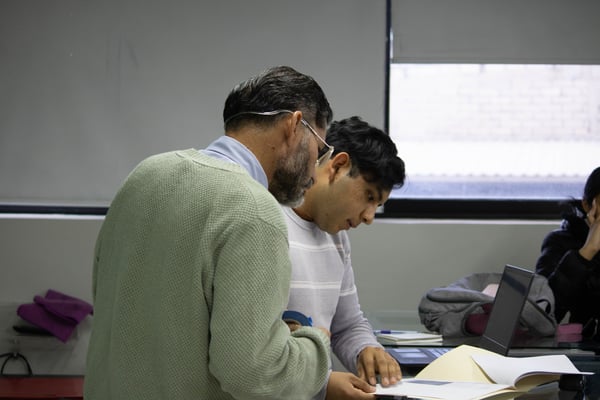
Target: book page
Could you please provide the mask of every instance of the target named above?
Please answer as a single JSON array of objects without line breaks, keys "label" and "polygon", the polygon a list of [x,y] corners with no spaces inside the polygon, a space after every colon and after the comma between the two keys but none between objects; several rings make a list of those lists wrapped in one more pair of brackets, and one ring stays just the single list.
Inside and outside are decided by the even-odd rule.
[{"label": "book page", "polygon": [[485,372],[490,379],[495,382],[510,385],[526,391],[541,384],[551,382],[559,379],[561,374],[582,374],[564,354],[529,357],[502,357],[492,356],[485,354],[473,354],[472,358]]},{"label": "book page", "polygon": [[497,357],[502,357],[490,351],[467,345],[461,345],[447,352],[428,365],[416,375],[416,378],[422,379],[450,381],[494,383],[483,371],[479,366],[472,358],[472,354],[485,354]]},{"label": "book page", "polygon": [[399,342],[417,340],[437,340],[441,341],[443,338],[441,334],[413,331],[394,331],[389,333],[377,332],[375,336]]},{"label": "book page", "polygon": [[[493,395],[494,398],[506,388],[505,385],[471,382],[454,382],[414,379],[404,379],[393,386],[383,387],[378,383],[375,394],[378,396],[406,396],[412,398],[444,400],[461,400],[485,398]],[[507,398],[512,398],[515,393],[511,393]]]},{"label": "book page", "polygon": [[561,374],[592,374],[579,371],[565,355],[556,355],[529,357],[505,357],[490,351],[467,345],[462,345],[441,356],[416,375],[416,379],[464,382],[497,383],[513,388],[513,391],[525,392],[539,385],[557,380]]},{"label": "book page", "polygon": [[417,340],[395,341],[389,341],[383,338],[377,338],[378,342],[385,346],[385,345],[399,347],[405,347],[407,348],[417,346],[423,346],[435,348],[438,347],[443,347],[443,344],[441,340]]}]

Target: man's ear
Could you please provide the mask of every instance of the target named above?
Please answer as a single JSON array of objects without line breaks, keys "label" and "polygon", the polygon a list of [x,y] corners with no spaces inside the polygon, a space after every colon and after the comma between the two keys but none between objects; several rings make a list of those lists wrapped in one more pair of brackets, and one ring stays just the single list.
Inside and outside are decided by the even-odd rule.
[{"label": "man's ear", "polygon": [[348,173],[351,167],[351,163],[349,154],[345,152],[341,152],[334,155],[327,164],[329,175],[329,181],[332,182],[338,177],[344,175]]},{"label": "man's ear", "polygon": [[289,148],[295,148],[301,139],[304,134],[303,130],[302,132],[303,127],[301,123],[302,117],[302,111],[296,111],[291,114],[291,118],[287,119],[285,125],[284,139]]}]

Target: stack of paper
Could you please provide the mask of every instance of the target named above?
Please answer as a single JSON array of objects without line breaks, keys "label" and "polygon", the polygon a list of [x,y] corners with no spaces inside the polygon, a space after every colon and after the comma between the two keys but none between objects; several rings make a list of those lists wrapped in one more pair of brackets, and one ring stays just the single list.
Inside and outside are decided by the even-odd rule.
[{"label": "stack of paper", "polygon": [[537,386],[558,380],[561,374],[593,374],[579,371],[564,354],[532,357],[507,357],[482,349],[466,345],[462,345],[444,354],[426,367],[413,379],[404,379],[395,385],[387,387],[377,386],[376,396],[403,396],[426,399],[447,400],[473,400],[490,398],[499,399],[511,399],[519,394],[527,392]]},{"label": "stack of paper", "polygon": [[442,335],[428,332],[408,331],[376,331],[375,333],[378,341],[384,345],[429,345],[438,343],[441,344],[442,340]]}]

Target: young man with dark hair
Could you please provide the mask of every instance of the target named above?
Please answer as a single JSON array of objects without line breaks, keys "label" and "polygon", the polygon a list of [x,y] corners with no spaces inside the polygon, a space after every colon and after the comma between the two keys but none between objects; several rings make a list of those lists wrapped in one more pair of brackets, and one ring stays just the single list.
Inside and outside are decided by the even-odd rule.
[{"label": "young man with dark hair", "polygon": [[364,381],[375,386],[377,373],[384,386],[397,382],[402,377],[398,363],[385,352],[374,336],[373,330],[360,309],[350,256],[350,242],[346,231],[363,223],[369,224],[373,222],[377,208],[387,201],[392,189],[401,187],[405,179],[405,168],[403,160],[398,157],[396,147],[388,135],[357,117],[353,117],[332,123],[328,130],[327,141],[334,149],[331,158],[317,167],[315,184],[306,192],[304,203],[294,208],[284,207],[288,228],[293,271],[288,309],[300,312],[311,317],[315,325],[330,328],[332,349],[347,369],[355,374],[332,371],[326,388],[317,396],[322,399],[326,394],[328,400],[343,398],[367,399],[373,396],[362,389]]}]

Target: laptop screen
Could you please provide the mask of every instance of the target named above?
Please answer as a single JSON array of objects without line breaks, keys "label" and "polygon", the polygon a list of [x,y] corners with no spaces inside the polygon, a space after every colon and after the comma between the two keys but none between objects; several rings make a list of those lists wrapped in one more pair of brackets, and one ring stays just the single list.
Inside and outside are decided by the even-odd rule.
[{"label": "laptop screen", "polygon": [[485,330],[480,340],[479,347],[504,355],[507,355],[524,305],[528,295],[533,278],[533,272],[510,265],[506,265],[495,298]]}]

